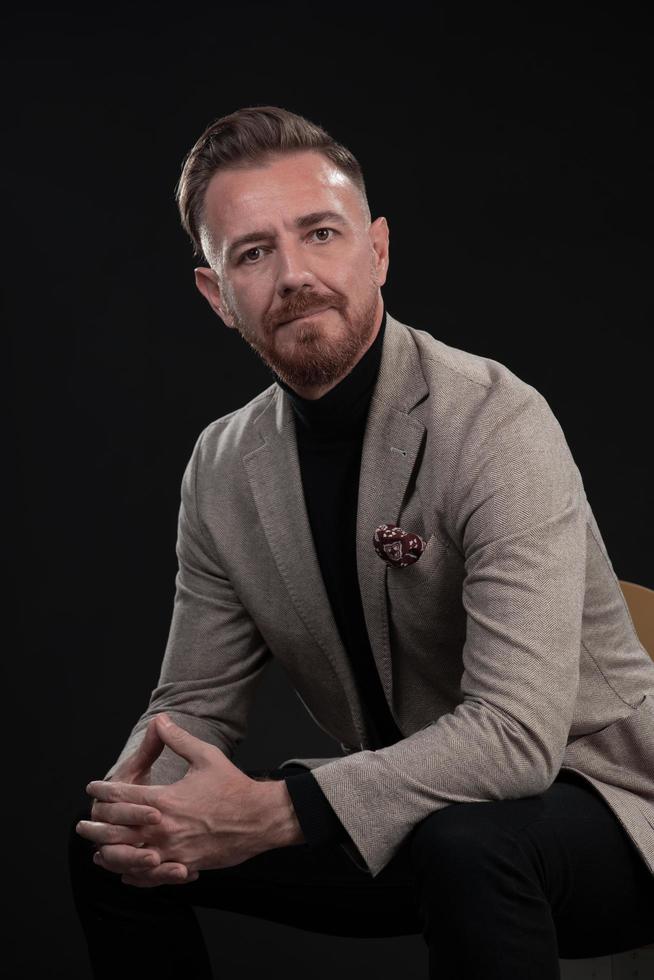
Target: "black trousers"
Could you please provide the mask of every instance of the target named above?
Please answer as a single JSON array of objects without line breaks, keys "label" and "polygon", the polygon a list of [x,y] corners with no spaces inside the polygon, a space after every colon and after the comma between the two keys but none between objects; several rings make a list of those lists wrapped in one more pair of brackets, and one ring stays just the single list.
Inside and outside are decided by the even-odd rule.
[{"label": "black trousers", "polygon": [[[394,857],[376,878],[357,868],[337,844],[313,852],[304,844],[270,850],[230,868],[201,872],[196,882],[145,889],[123,884],[119,876],[92,863],[93,845],[75,833],[74,825],[90,811],[80,812],[71,828],[69,846],[71,886],[96,978],[124,976],[127,964],[133,975],[208,980],[213,974],[193,905],[233,911],[321,933],[367,937],[422,934],[429,949],[429,978],[470,980],[555,980],[560,977],[558,958],[596,957],[629,950],[654,942],[654,877],[610,808],[590,784],[572,774],[562,772],[543,794],[513,800],[452,804],[430,815],[412,830]],[[276,769],[268,774],[279,779],[284,773]],[[263,770],[245,770],[256,776]]]}]

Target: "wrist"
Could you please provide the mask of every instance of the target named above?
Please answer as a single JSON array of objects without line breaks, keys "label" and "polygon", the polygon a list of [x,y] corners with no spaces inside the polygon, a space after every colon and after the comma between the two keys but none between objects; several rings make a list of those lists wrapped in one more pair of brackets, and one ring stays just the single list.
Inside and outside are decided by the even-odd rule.
[{"label": "wrist", "polygon": [[305,838],[288,791],[285,780],[269,780],[258,784],[262,793],[263,817],[265,828],[265,838],[268,842],[268,849],[304,843]]}]

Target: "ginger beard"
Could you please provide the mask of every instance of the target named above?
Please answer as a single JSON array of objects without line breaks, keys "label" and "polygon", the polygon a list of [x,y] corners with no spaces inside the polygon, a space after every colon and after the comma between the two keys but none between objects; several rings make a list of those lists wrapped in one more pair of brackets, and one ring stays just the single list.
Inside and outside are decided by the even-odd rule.
[{"label": "ginger beard", "polygon": [[[330,384],[345,375],[369,343],[374,329],[379,293],[378,282],[373,275],[369,299],[363,307],[348,314],[340,297],[322,297],[316,294],[297,294],[292,304],[278,313],[274,322],[263,317],[261,333],[252,328],[224,298],[226,308],[234,320],[234,325],[243,338],[270,368],[290,387],[304,388]],[[325,305],[333,307],[323,314],[324,320],[296,322],[280,326],[285,320],[318,310]],[[340,322],[337,334],[333,330],[332,323],[336,317]]]}]

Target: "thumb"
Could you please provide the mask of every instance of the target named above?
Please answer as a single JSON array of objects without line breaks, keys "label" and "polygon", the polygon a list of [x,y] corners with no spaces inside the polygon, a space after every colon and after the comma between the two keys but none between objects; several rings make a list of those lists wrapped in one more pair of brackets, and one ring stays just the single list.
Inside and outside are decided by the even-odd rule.
[{"label": "thumb", "polygon": [[157,726],[157,733],[164,744],[168,746],[176,753],[192,764],[199,764],[204,758],[205,743],[188,732],[173,722],[166,713],[157,714],[154,720]]},{"label": "thumb", "polygon": [[145,769],[149,768],[162,752],[164,745],[160,737],[156,723],[156,715],[155,718],[150,719],[143,739],[138,747],[134,760],[135,764],[141,769]]},{"label": "thumb", "polygon": [[142,740],[130,756],[126,758],[116,770],[112,778],[115,780],[138,781],[138,777],[149,770],[151,766],[161,753],[164,747],[153,718],[149,722]]}]

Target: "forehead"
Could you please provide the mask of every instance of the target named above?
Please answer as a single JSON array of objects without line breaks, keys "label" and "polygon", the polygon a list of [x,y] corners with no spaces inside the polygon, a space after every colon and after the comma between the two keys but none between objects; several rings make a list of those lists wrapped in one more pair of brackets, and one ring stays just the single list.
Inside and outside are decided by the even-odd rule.
[{"label": "forehead", "polygon": [[295,217],[310,211],[336,210],[353,222],[361,220],[363,213],[360,193],[355,184],[322,154],[310,150],[271,158],[265,163],[219,171],[211,179],[205,192],[204,207],[204,221],[215,245],[228,245],[233,238],[266,224],[291,223]]}]

